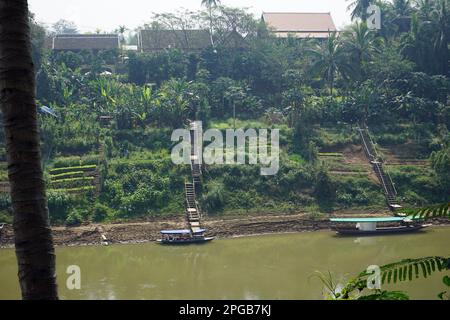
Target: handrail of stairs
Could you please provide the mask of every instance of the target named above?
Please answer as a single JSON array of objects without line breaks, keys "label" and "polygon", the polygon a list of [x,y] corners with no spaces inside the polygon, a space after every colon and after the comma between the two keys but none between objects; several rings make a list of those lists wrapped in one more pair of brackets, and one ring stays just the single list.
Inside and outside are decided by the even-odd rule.
[{"label": "handrail of stairs", "polygon": [[377,166],[378,172],[379,175],[386,195],[389,195],[389,192],[387,188],[386,182],[384,181],[382,168],[380,167],[379,162],[373,162],[373,165],[376,166]]},{"label": "handrail of stairs", "polygon": [[360,133],[360,135],[364,145],[366,153],[370,160],[373,160],[374,158],[374,156],[372,155],[368,146],[365,138],[363,132],[363,128],[362,130],[359,126],[358,129]]},{"label": "handrail of stairs", "polygon": [[395,197],[397,194],[397,190],[394,183],[393,182],[393,181],[388,171],[385,171],[386,174],[389,179],[391,185],[393,189]]},{"label": "handrail of stairs", "polygon": [[[377,150],[375,146],[375,144],[368,130],[366,130],[367,135],[369,138],[371,144],[372,144],[376,159],[379,159],[381,162],[381,158],[377,152]],[[394,184],[392,179],[388,171],[387,171],[383,169],[383,171],[388,178],[394,192],[394,195],[397,195],[397,191]]]}]

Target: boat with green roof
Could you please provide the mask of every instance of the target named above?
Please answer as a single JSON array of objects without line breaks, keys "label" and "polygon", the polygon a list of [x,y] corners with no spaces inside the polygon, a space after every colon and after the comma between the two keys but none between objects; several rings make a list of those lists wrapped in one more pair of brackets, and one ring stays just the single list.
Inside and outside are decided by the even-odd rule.
[{"label": "boat with green roof", "polygon": [[356,217],[354,218],[331,218],[330,221],[335,224],[334,229],[340,235],[358,236],[365,235],[379,235],[407,233],[415,232],[430,226],[428,225],[422,224],[421,220],[415,219],[411,217],[366,217],[362,218]]}]

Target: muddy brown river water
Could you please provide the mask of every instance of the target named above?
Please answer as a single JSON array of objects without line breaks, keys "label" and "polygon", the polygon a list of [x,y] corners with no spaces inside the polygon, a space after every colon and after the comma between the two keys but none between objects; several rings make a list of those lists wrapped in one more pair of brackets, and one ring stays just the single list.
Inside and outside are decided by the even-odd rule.
[{"label": "muddy brown river water", "polygon": [[[163,246],[153,243],[148,244],[81,247],[57,247],[57,273],[60,297],[64,299],[323,299],[323,285],[317,278],[312,276],[316,270],[324,272],[330,271],[337,281],[343,282],[371,265],[381,265],[403,259],[437,255],[450,256],[450,227],[433,227],[424,232],[407,235],[352,238],[336,237],[333,232],[324,231],[247,237],[216,240],[209,244],[177,247]],[[0,249],[0,299],[20,299],[15,257],[13,249]],[[436,299],[438,293],[445,290],[441,280],[445,273],[441,271],[426,279],[420,279],[383,288],[407,291],[412,299]],[[79,266],[81,273],[81,289],[69,290],[66,283],[68,277],[67,268],[73,265]]]}]

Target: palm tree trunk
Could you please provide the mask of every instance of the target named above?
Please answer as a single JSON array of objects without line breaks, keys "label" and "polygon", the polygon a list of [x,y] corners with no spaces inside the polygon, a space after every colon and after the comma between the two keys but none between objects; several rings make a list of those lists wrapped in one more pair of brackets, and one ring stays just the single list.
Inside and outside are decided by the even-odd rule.
[{"label": "palm tree trunk", "polygon": [[41,165],[41,159],[36,106],[35,99],[35,81],[33,64],[31,54],[30,30],[28,19],[28,7],[27,0],[0,0],[0,105],[3,113],[8,163],[8,171],[11,190],[12,207],[14,212],[14,228],[16,253],[18,264],[18,275],[23,299],[57,299],[57,292],[55,272],[55,258],[45,193],[45,187]]},{"label": "palm tree trunk", "polygon": [[209,8],[210,24],[210,39],[212,47],[214,48],[213,31],[213,23],[212,10],[212,6],[210,3]]},{"label": "palm tree trunk", "polygon": [[330,96],[333,97],[334,80],[334,76],[332,74],[330,81]]}]

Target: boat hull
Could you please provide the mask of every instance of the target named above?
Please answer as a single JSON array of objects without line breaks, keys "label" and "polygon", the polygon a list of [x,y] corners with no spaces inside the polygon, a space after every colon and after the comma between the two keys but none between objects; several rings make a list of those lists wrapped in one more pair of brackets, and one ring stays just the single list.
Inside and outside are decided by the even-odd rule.
[{"label": "boat hull", "polygon": [[215,239],[213,238],[215,237],[205,237],[203,238],[196,239],[178,240],[162,240],[164,239],[157,240],[158,243],[164,245],[181,245],[198,244],[202,244],[210,242]]},{"label": "boat hull", "polygon": [[335,229],[338,235],[353,236],[364,236],[383,235],[396,234],[409,233],[418,231],[427,227],[427,225],[417,225],[413,226],[392,227],[378,228],[372,231],[366,231],[355,229],[337,228]]}]

